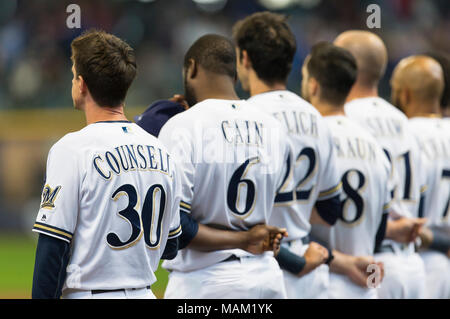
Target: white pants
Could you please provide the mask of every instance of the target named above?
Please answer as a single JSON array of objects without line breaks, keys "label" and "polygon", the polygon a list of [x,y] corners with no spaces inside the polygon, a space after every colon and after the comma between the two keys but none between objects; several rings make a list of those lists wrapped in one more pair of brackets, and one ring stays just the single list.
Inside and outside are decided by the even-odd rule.
[{"label": "white pants", "polygon": [[328,299],[329,277],[329,269],[327,265],[321,265],[309,273],[301,277],[296,276],[292,274],[287,271],[283,271],[285,285],[288,299]]},{"label": "white pants", "polygon": [[426,298],[435,299],[450,299],[450,261],[448,257],[444,254],[440,252],[432,251],[425,251],[420,253],[425,265],[426,279]]},{"label": "white pants", "polygon": [[375,260],[379,261],[384,263],[384,277],[377,291],[379,299],[420,299],[425,298],[425,267],[422,259],[417,253],[404,251],[405,252],[395,252],[397,253],[386,252],[375,254]]},{"label": "white pants", "polygon": [[245,257],[235,261],[224,261],[205,268],[189,272],[172,271],[169,275],[169,279],[164,298],[171,299],[286,299],[286,294],[282,274],[277,262],[273,256],[262,255],[251,257]]},{"label": "white pants", "polygon": [[328,296],[331,299],[378,299],[377,291],[375,291],[379,288],[371,288],[361,287],[352,282],[347,276],[339,274],[334,273],[330,273],[330,283],[329,287]]},{"label": "white pants", "polygon": [[116,291],[97,293],[92,294],[92,291],[86,290],[68,289],[64,290],[62,295],[62,299],[156,299],[156,298],[150,289],[144,288],[139,288],[135,289],[126,289],[123,291]]},{"label": "white pants", "polygon": [[[307,274],[301,277],[299,277],[287,271],[283,270],[284,280],[286,288],[287,296],[290,299],[328,299],[329,277],[329,269],[328,265],[323,264]],[[298,255],[303,256],[309,246],[308,244],[302,244],[301,240],[296,240],[291,242],[288,247],[290,251]]]}]

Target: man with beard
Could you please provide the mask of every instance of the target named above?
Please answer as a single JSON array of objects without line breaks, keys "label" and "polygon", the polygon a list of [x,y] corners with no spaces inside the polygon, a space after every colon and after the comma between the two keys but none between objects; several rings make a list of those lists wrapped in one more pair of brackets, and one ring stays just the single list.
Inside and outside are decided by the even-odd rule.
[{"label": "man with beard", "polygon": [[[356,123],[346,117],[344,113],[344,105],[346,97],[355,81],[357,72],[355,59],[348,51],[326,42],[315,44],[305,60],[302,70],[302,96],[311,103],[321,113],[330,129],[336,150],[338,167],[343,186],[343,191],[341,197],[342,211],[336,224],[330,228],[313,225],[313,232],[330,245],[336,258],[330,263],[330,275],[329,298],[372,299],[377,298],[376,288],[382,279],[383,265],[374,261],[373,254],[385,236],[387,212],[391,199],[391,185],[390,181],[391,167],[382,149],[371,135]],[[356,259],[361,268],[361,273],[369,272],[369,265],[376,265],[375,282],[369,282],[365,276],[350,276],[344,272],[346,259]],[[342,258],[343,254],[349,255]]]},{"label": "man with beard", "polygon": [[[186,101],[191,108],[171,118],[161,129],[159,137],[169,148],[181,169],[183,189],[181,211],[190,215],[199,223],[231,231],[247,230],[254,225],[269,223],[276,192],[283,177],[283,165],[289,153],[289,147],[283,129],[276,120],[263,114],[247,110],[247,102],[239,99],[234,90],[236,78],[236,59],[233,44],[227,39],[218,35],[206,35],[197,40],[185,55],[183,73]],[[285,298],[285,293],[281,271],[271,252],[258,255],[251,254],[241,249],[224,249],[206,252],[188,247],[179,252],[176,258],[163,264],[170,272],[165,298]]]}]

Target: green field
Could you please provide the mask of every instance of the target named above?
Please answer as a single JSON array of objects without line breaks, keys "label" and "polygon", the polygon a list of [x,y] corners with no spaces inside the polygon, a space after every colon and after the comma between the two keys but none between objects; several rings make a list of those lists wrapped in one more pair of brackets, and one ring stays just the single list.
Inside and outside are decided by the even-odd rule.
[{"label": "green field", "polygon": [[[0,299],[23,299],[31,297],[32,278],[33,274],[36,243],[37,236],[32,235],[29,237],[17,235],[0,235]],[[167,282],[167,277],[168,273],[160,267],[156,273],[158,280],[151,286],[154,293],[158,298],[162,298]]]}]

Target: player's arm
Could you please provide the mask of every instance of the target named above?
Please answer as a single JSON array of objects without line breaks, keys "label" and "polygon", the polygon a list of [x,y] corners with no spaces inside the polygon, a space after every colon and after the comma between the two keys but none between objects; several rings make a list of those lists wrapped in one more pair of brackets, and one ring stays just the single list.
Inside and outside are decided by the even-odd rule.
[{"label": "player's arm", "polygon": [[428,249],[444,253],[444,254],[448,254],[450,250],[450,238],[449,234],[441,229],[432,227],[432,228],[427,227],[423,227],[420,232],[419,236],[421,240],[421,249]]},{"label": "player's arm", "polygon": [[310,242],[308,248],[302,257],[292,252],[287,248],[282,246],[276,256],[276,260],[277,260],[281,268],[299,277],[301,277],[307,274],[321,265],[328,262],[331,259],[328,253],[328,249],[319,244],[315,242]]},{"label": "player's arm", "polygon": [[317,200],[311,214],[310,221],[311,224],[317,224],[327,226],[331,226],[335,224],[342,209],[342,204],[340,200],[340,196],[338,195],[333,196],[333,197],[320,200]]},{"label": "player's arm", "polygon": [[256,225],[246,231],[221,230],[205,225],[197,223],[190,214],[182,211],[180,219],[183,231],[180,237],[180,249],[187,247],[197,250],[206,252],[219,250],[232,249],[236,248],[245,250],[253,254],[260,254],[266,251],[276,251],[279,249],[282,237],[288,236],[286,230],[268,225]]},{"label": "player's arm", "polygon": [[39,233],[38,243],[36,252],[32,293],[32,298],[60,298],[62,287],[66,278],[66,268],[69,258],[70,245],[77,222],[77,216],[79,201],[80,169],[78,165],[77,158],[72,149],[64,143],[59,142],[50,150],[47,162],[46,179],[46,184],[43,189],[41,205],[32,231]]},{"label": "player's arm", "polygon": [[382,242],[386,238],[387,222],[388,224],[389,213],[391,209],[392,198],[393,194],[393,183],[391,171],[392,167],[386,159],[385,164],[387,168],[387,174],[388,178],[387,183],[385,189],[384,200],[384,204],[382,208],[382,213],[380,221],[375,238],[374,252],[380,251]]},{"label": "player's arm", "polygon": [[386,234],[386,238],[393,240],[400,243],[409,243],[415,241],[419,234],[422,228],[426,221],[426,218],[413,218],[402,217],[395,219],[391,219],[387,221]]},{"label": "player's arm", "polygon": [[376,252],[380,251],[381,246],[382,242],[386,237],[386,233],[388,218],[389,214],[388,212],[384,212],[382,215],[381,221],[376,233],[375,242],[374,252]]},{"label": "player's arm", "polygon": [[318,186],[320,191],[313,210],[310,220],[311,224],[321,224],[326,226],[330,226],[334,225],[341,214],[342,206],[340,199],[340,195],[342,191],[341,177],[339,173],[335,148],[330,134],[327,127],[325,127],[326,137],[326,143],[328,143],[329,152],[327,160],[320,178]]},{"label": "player's arm", "polygon": [[354,283],[361,287],[368,287],[367,284],[368,277],[372,274],[368,270],[369,265],[374,264],[379,267],[380,281],[382,280],[384,273],[384,268],[383,263],[375,262],[372,256],[354,256],[345,254],[336,250],[333,250],[334,259],[330,264],[330,271],[336,273],[341,274],[346,276]]},{"label": "player's arm", "polygon": [[40,234],[39,237],[36,252],[34,271],[33,277],[32,294],[32,299],[60,299],[62,288],[66,275],[66,269],[69,259],[70,244],[64,241],[44,234]]}]

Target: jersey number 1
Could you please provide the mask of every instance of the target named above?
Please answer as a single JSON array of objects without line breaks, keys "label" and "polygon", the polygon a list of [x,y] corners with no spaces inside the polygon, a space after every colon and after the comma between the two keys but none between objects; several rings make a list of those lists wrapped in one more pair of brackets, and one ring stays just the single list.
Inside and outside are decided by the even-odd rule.
[{"label": "jersey number 1", "polygon": [[[125,241],[121,241],[118,235],[112,232],[108,233],[106,238],[109,245],[115,249],[122,249],[130,247],[139,241],[143,233],[145,242],[148,248],[155,249],[159,247],[161,235],[161,227],[166,201],[166,194],[161,184],[156,184],[150,187],[146,193],[141,216],[136,210],[138,203],[138,195],[135,187],[129,184],[125,184],[118,188],[112,195],[112,199],[116,201],[120,196],[125,195],[128,197],[128,204],[126,208],[117,213],[120,217],[126,220],[131,225],[131,236]],[[155,210],[156,194],[160,192],[159,209],[157,213]]]}]

